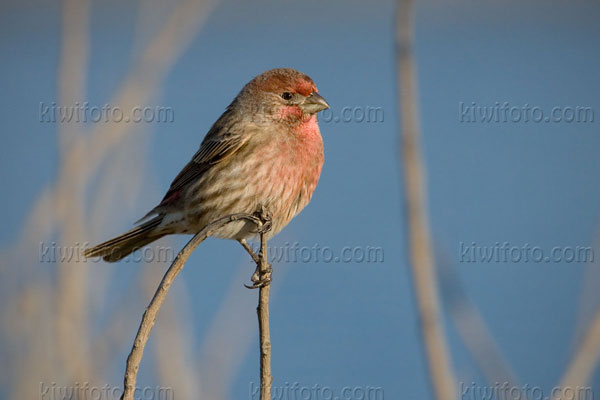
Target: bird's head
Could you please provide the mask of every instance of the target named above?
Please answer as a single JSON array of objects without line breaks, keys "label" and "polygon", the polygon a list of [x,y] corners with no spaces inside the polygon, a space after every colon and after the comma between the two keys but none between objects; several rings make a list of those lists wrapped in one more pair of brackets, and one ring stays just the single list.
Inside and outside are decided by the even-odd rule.
[{"label": "bird's head", "polygon": [[311,121],[316,121],[316,114],[320,111],[327,109],[329,105],[319,93],[313,80],[308,76],[296,70],[288,68],[279,68],[264,72],[256,77],[245,86],[240,95],[245,101],[254,105],[257,116],[281,123],[294,126]]}]

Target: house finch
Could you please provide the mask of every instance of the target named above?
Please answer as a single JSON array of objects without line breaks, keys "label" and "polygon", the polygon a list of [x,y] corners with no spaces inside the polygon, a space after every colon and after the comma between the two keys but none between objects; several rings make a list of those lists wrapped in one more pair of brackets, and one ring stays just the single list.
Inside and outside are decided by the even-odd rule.
[{"label": "house finch", "polygon": [[[252,213],[264,207],[271,213],[272,227],[266,237],[273,236],[289,223],[309,202],[319,179],[324,158],[322,141],[316,115],[320,111],[330,107],[320,95],[310,77],[293,69],[281,68],[264,72],[253,79],[246,85],[210,129],[193,158],[176,177],[161,202],[139,221],[137,227],[117,237],[85,251],[85,257],[101,256],[105,261],[116,262],[138,249],[168,234],[195,234],[215,219],[236,213]],[[235,221],[223,227],[212,236],[242,241],[255,234],[256,228],[251,221]]]}]

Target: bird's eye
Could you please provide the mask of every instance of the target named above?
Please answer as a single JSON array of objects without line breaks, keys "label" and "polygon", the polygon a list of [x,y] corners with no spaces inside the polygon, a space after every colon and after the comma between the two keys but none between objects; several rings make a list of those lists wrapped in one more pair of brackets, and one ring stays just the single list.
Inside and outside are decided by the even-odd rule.
[{"label": "bird's eye", "polygon": [[281,94],[281,97],[285,100],[290,100],[292,98],[292,94],[289,92],[285,92]]}]

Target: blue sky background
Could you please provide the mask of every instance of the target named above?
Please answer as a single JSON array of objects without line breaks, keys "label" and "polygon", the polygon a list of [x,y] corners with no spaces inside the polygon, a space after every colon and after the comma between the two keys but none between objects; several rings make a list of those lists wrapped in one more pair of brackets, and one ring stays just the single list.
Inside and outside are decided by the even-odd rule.
[{"label": "blue sky background", "polygon": [[[521,382],[549,390],[560,378],[578,337],[578,311],[585,267],[582,263],[459,263],[459,243],[530,245],[548,250],[555,246],[594,246],[600,214],[599,153],[600,87],[600,4],[596,1],[481,2],[472,0],[445,2],[429,0],[417,3],[415,39],[422,129],[428,180],[430,221],[436,249],[453,261],[467,293],[480,310],[496,340]],[[271,321],[275,386],[296,381],[305,386],[376,386],[384,389],[386,399],[431,399],[420,343],[406,250],[405,220],[402,211],[402,175],[398,169],[393,2],[330,1],[276,2],[220,1],[197,37],[171,71],[155,103],[174,108],[175,122],[140,127],[151,139],[145,162],[147,193],[135,206],[137,212],[115,221],[98,238],[120,233],[158,202],[174,176],[192,156],[206,131],[247,80],[267,69],[288,65],[311,75],[336,114],[345,106],[372,106],[384,109],[383,123],[321,123],[326,159],[320,183],[311,203],[271,244],[299,242],[302,247],[317,244],[339,250],[345,246],[381,246],[385,255],[384,263],[288,263],[276,265]],[[2,3],[0,38],[3,60],[0,65],[1,177],[5,189],[0,243],[10,248],[42,188],[56,178],[58,160],[57,125],[39,123],[39,103],[56,101],[60,35],[60,5],[45,2]],[[105,104],[122,80],[139,43],[135,41],[136,2],[108,2],[93,2],[90,65],[87,87],[89,104]],[[235,243],[209,240],[192,257],[178,280],[188,287],[193,315],[193,334],[201,343],[207,326],[244,255]],[[548,110],[555,106],[588,106],[595,111],[594,123],[459,123],[459,102],[487,105],[506,102],[519,106],[527,103]],[[242,360],[231,389],[231,399],[247,398],[249,382],[258,381],[258,349],[255,345]],[[458,380],[484,382],[451,325],[447,326]],[[109,373],[115,384],[120,383],[126,352]],[[247,301],[254,304],[257,296],[238,283]],[[144,265],[123,264],[126,277]],[[141,375],[142,383],[153,384],[152,372]],[[600,373],[596,370],[593,387],[600,393]]]}]

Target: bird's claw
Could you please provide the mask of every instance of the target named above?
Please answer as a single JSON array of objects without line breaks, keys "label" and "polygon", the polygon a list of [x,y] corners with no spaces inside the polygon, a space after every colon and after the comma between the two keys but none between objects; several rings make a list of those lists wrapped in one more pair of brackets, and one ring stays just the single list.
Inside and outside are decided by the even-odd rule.
[{"label": "bird's claw", "polygon": [[270,277],[265,277],[264,279],[256,281],[252,285],[248,285],[244,284],[244,286],[248,289],[256,289],[264,287],[270,285],[271,281],[271,277],[269,276]]},{"label": "bird's claw", "polygon": [[249,289],[255,289],[267,286],[271,283],[272,277],[271,279],[272,273],[272,268],[269,264],[267,270],[261,273],[258,267],[251,277],[252,285],[243,285]]},{"label": "bird's claw", "polygon": [[264,222],[258,232],[259,234],[261,233],[265,233],[271,230],[272,228],[272,222],[270,219],[265,222]]},{"label": "bird's claw", "polygon": [[254,213],[254,215],[261,223],[259,226],[258,233],[264,233],[270,231],[272,228],[272,214],[263,206],[261,206],[259,210]]}]

